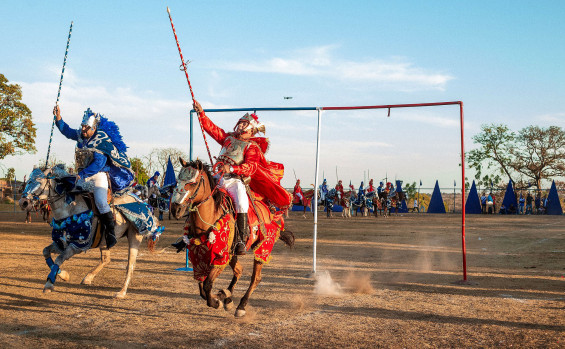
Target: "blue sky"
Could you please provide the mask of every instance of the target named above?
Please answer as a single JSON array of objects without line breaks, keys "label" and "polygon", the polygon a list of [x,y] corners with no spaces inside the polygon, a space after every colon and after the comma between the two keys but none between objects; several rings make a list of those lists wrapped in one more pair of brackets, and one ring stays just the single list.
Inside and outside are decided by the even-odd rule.
[{"label": "blue sky", "polygon": [[[2,3],[0,72],[23,88],[23,100],[31,109],[38,129],[37,154],[6,158],[2,162],[3,167],[15,167],[19,179],[45,157],[69,25],[74,23],[60,103],[64,120],[76,128],[87,106],[117,122],[129,146],[129,157],[145,155],[154,147],[178,147],[188,152],[188,112],[191,101],[166,10],[169,5],[185,59],[190,59],[189,73],[196,97],[205,108],[250,107],[316,107],[464,101],[465,113],[466,150],[473,148],[471,137],[485,123],[505,123],[515,130],[530,125],[565,127],[565,42],[564,31],[565,3],[561,1],[414,1],[392,2],[366,1],[120,1],[77,2],[11,1]],[[460,184],[458,107],[394,109],[388,119],[385,111],[323,112],[321,169],[333,186],[337,167],[340,178],[357,186],[367,173],[377,181],[386,176],[411,182],[420,180],[430,188],[438,178],[442,187],[451,187],[454,179]],[[287,171],[282,185],[293,187],[294,171],[306,186],[314,182],[316,112],[259,112],[272,144],[267,156],[271,160],[284,163]],[[57,158],[71,164],[74,144],[55,131],[52,150]],[[241,113],[209,114],[222,127],[230,130]],[[199,131],[195,135],[195,157],[208,158]],[[220,147],[214,144],[211,149],[216,155]]]}]

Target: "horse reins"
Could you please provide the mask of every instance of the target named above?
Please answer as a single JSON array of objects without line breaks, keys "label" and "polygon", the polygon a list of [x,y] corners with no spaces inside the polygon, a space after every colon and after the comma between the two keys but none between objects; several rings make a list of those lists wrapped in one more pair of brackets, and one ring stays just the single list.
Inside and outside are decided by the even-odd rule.
[{"label": "horse reins", "polygon": [[[197,186],[194,191],[193,195],[189,197],[186,203],[180,204],[183,206],[188,206],[187,212],[196,212],[198,215],[200,220],[207,225],[213,228],[215,223],[216,223],[225,216],[225,214],[220,217],[213,225],[203,220],[198,209],[203,204],[211,198],[212,198],[214,193],[217,189],[219,184],[219,179],[208,197],[203,200],[195,206],[192,205],[192,201],[196,196],[204,180],[202,172],[204,170],[198,170],[200,179]],[[224,213],[228,212],[225,207],[221,207],[224,209]],[[219,172],[223,177],[223,173]],[[208,231],[207,229],[204,233]]]}]

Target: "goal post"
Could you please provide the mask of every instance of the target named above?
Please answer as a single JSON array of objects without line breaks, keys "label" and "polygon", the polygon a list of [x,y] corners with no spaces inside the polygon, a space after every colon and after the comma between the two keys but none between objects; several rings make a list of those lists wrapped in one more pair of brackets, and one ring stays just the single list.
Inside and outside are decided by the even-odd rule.
[{"label": "goal post", "polygon": [[[461,233],[462,257],[463,281],[467,281],[466,246],[465,239],[465,170],[464,131],[464,122],[463,101],[452,101],[450,102],[416,103],[410,104],[398,104],[358,106],[324,107],[290,107],[254,108],[255,107],[246,108],[203,109],[206,113],[240,112],[275,111],[317,111],[317,126],[316,155],[314,199],[318,196],[319,179],[318,181],[319,173],[320,145],[321,139],[322,114],[323,110],[330,111],[359,110],[368,109],[388,109],[390,114],[390,109],[399,108],[433,107],[455,105],[459,106],[461,154],[461,185],[462,199]],[[316,273],[316,269],[317,263],[316,259],[317,251],[317,223],[318,219],[317,210],[315,208],[314,213],[313,242],[313,272]],[[191,161],[193,154],[193,119],[195,111],[190,109],[190,149],[189,156]]]}]

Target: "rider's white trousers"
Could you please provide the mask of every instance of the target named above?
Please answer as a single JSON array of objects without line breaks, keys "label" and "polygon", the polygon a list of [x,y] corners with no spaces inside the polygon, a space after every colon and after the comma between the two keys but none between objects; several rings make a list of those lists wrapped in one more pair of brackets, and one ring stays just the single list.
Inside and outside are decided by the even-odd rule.
[{"label": "rider's white trousers", "polygon": [[83,180],[86,182],[94,182],[94,188],[93,192],[96,206],[101,214],[107,213],[111,211],[110,207],[107,201],[108,187],[109,187],[107,174],[104,172],[100,172]]},{"label": "rider's white trousers", "polygon": [[238,178],[230,178],[226,179],[222,177],[218,185],[220,188],[224,188],[229,194],[234,201],[235,207],[238,213],[247,213],[249,206],[249,201],[246,190],[245,186],[242,181]]}]

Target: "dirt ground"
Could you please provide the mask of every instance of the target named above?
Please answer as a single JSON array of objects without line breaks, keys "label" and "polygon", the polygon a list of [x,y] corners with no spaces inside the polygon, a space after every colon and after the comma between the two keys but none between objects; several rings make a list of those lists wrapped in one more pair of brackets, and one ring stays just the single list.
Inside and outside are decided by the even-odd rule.
[{"label": "dirt ground", "polygon": [[[408,214],[386,218],[321,218],[318,225],[317,272],[313,277],[313,222],[292,211],[286,226],[296,234],[296,248],[290,251],[280,240],[275,247],[271,263],[264,268],[263,279],[253,296],[245,319],[234,319],[234,311],[208,308],[197,292],[197,284],[192,278],[192,273],[174,270],[184,266],[185,253],[178,254],[168,245],[181,235],[182,222],[164,220],[167,229],[159,242],[157,254],[150,254],[145,246],[141,249],[132,283],[124,301],[112,298],[121,287],[125,274],[127,242],[123,238],[112,251],[112,263],[100,273],[91,286],[80,285],[81,278],[98,262],[98,249],[76,256],[62,266],[71,274],[70,282],[57,281],[55,293],[42,293],[48,270],[41,252],[50,241],[50,228],[44,223],[23,224],[24,214],[0,213],[0,348],[35,348],[54,347],[77,348],[222,348],[366,348],[385,347],[400,348],[451,347],[565,347],[565,216],[467,216],[466,233],[468,279],[472,284],[457,284],[462,278],[461,215]],[[250,280],[252,255],[243,256],[245,271],[233,297],[237,305]],[[231,274],[227,268],[216,284],[217,288],[226,287]]]}]

